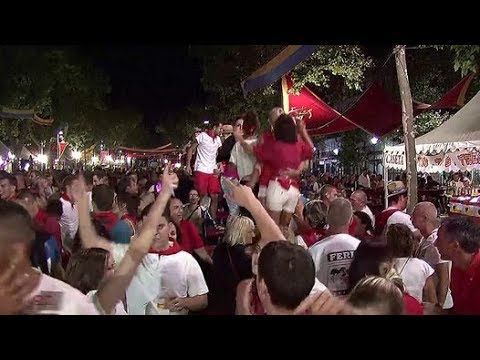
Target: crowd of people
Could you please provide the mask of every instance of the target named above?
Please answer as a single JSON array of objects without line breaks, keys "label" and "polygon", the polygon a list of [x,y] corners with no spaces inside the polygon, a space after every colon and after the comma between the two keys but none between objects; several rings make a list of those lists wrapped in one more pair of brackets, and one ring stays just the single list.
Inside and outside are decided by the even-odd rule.
[{"label": "crowd of people", "polygon": [[[361,315],[480,314],[480,225],[465,217],[451,217],[440,223],[436,206],[430,202],[419,202],[411,215],[406,214],[407,192],[403,181],[385,183],[381,176],[364,173],[340,179],[324,174],[320,180],[306,173],[313,154],[313,145],[302,118],[274,107],[269,115],[270,130],[260,134],[258,116],[250,111],[234,119],[232,135],[224,136],[222,123],[213,124],[209,130],[196,132],[187,152],[184,169],[174,170],[170,163],[160,171],[130,171],[126,173],[109,173],[102,170],[73,174],[58,172],[0,173],[0,314],[221,315],[307,314],[312,315]],[[378,212],[372,211],[366,191],[387,186],[389,208]]]}]

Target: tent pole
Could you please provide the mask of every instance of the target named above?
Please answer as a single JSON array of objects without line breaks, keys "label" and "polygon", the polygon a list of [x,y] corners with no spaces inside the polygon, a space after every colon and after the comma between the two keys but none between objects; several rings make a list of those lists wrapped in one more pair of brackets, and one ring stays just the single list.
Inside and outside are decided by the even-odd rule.
[{"label": "tent pole", "polygon": [[383,164],[383,168],[384,188],[384,195],[385,209],[389,208],[388,207],[388,170],[387,168],[385,158],[386,160],[385,147],[384,145],[383,154],[383,159],[382,157]]}]

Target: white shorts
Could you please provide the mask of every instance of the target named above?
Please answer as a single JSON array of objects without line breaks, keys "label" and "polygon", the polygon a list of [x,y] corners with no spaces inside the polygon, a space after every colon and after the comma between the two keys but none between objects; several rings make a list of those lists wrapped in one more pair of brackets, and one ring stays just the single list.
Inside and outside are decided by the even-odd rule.
[{"label": "white shorts", "polygon": [[260,184],[258,194],[258,198],[265,198],[267,195],[267,186],[261,185]]},{"label": "white shorts", "polygon": [[276,180],[271,180],[268,186],[267,193],[266,206],[269,211],[279,212],[283,211],[287,213],[293,214],[299,200],[300,194],[299,190],[293,186],[292,186],[287,190],[282,187]]}]

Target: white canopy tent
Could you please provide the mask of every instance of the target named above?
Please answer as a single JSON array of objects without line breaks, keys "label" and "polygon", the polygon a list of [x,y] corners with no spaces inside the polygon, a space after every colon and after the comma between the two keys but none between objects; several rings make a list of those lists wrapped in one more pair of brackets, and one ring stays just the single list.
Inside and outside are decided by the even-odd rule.
[{"label": "white canopy tent", "polygon": [[[456,171],[469,171],[475,169],[480,169],[480,152],[476,151],[480,148],[480,90],[467,104],[454,115],[440,126],[426,134],[415,139],[417,158],[417,170],[425,172]],[[401,169],[405,169],[405,146],[403,144],[395,146],[386,146],[384,152],[384,164],[386,168]]]}]

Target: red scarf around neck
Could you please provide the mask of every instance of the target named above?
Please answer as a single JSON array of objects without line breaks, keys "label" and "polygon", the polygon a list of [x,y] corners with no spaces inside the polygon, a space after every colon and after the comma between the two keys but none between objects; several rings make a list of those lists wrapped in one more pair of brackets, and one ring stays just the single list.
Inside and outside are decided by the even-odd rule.
[{"label": "red scarf around neck", "polygon": [[134,215],[126,213],[127,214],[125,214],[121,216],[121,220],[128,220],[134,225],[138,224],[137,223],[137,219]]},{"label": "red scarf around neck", "polygon": [[103,212],[95,213],[94,215],[94,219],[99,221],[102,225],[104,225],[106,230],[110,233],[119,220],[118,215],[115,213],[111,211],[106,211],[108,212]]},{"label": "red scarf around neck", "polygon": [[171,239],[170,238],[170,242],[174,242],[173,243],[168,249],[164,250],[156,250],[150,249],[149,252],[151,254],[166,255],[170,255],[175,254],[181,251],[182,251],[182,249],[178,243],[175,240]]},{"label": "red scarf around neck", "polygon": [[211,129],[210,129],[206,131],[207,135],[208,135],[214,140],[215,140],[217,136],[213,130]]}]

